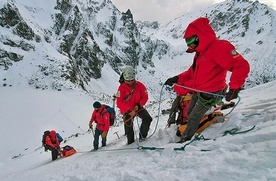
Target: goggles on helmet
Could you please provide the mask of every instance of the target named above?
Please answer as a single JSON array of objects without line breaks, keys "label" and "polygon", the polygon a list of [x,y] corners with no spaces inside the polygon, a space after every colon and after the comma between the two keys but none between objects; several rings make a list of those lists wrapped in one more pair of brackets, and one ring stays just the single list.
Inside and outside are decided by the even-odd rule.
[{"label": "goggles on helmet", "polygon": [[198,42],[198,36],[196,35],[194,35],[190,37],[185,39],[187,46],[191,45],[193,43]]}]

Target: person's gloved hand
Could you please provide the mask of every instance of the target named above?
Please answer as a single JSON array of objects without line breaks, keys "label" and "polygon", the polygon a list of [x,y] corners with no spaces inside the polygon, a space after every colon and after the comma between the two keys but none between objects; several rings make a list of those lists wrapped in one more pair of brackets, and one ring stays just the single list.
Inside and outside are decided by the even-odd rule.
[{"label": "person's gloved hand", "polygon": [[107,135],[107,132],[104,131],[104,133],[103,131],[101,135],[104,139]]},{"label": "person's gloved hand", "polygon": [[89,122],[89,128],[92,129],[93,127],[92,122]]},{"label": "person's gloved hand", "polygon": [[227,93],[226,92],[225,100],[229,102],[230,101],[233,99],[236,99],[238,96],[238,92],[239,94],[240,89],[231,89],[231,87]]},{"label": "person's gloved hand", "polygon": [[175,76],[171,78],[168,78],[164,84],[165,85],[167,85],[172,86],[173,84],[178,82],[178,76]]},{"label": "person's gloved hand", "polygon": [[124,120],[128,120],[136,115],[136,112],[134,111],[130,111],[130,110],[126,112],[124,118]]},{"label": "person's gloved hand", "polygon": [[137,111],[141,109],[142,107],[138,102],[134,107],[134,111]]},{"label": "person's gloved hand", "polygon": [[136,115],[136,111],[134,110],[132,111],[128,114],[132,117],[134,117]]}]

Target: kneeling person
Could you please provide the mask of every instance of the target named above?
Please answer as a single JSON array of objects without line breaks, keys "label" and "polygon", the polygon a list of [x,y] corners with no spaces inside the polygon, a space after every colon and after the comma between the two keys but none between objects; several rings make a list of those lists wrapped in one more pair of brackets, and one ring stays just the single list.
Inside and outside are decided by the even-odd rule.
[{"label": "kneeling person", "polygon": [[51,130],[49,135],[47,136],[46,136],[45,140],[45,144],[44,146],[47,151],[48,148],[51,152],[52,156],[52,161],[56,160],[59,154],[60,155],[61,155],[60,144],[59,140],[58,140],[56,131],[55,130]]}]

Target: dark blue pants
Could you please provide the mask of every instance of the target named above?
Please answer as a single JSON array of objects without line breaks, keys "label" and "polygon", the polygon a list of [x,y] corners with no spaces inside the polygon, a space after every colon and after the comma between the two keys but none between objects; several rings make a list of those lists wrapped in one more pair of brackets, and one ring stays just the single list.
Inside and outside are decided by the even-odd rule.
[{"label": "dark blue pants", "polygon": [[[97,151],[99,143],[99,139],[100,135],[104,132],[103,131],[96,128],[95,131],[93,145],[95,150],[96,149]],[[107,141],[106,137],[103,138],[102,136],[102,146],[106,146],[106,141]]]},{"label": "dark blue pants", "polygon": [[45,146],[46,150],[50,150],[51,152],[52,157],[52,161],[56,160],[59,155],[59,154],[58,150],[50,146],[47,145]]}]

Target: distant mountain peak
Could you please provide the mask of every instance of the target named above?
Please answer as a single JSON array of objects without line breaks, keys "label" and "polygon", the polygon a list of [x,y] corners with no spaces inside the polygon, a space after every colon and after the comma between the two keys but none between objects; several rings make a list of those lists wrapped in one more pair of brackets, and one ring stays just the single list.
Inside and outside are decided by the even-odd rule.
[{"label": "distant mountain peak", "polygon": [[[200,16],[208,17],[219,38],[226,39],[232,42],[243,55],[247,58],[251,65],[251,72],[247,83],[247,87],[275,80],[276,75],[275,60],[275,11],[267,6],[262,4],[257,1],[253,2],[248,0],[228,0],[199,11],[188,13],[162,25],[157,22],[141,21],[134,22],[131,10],[122,13],[108,0],[81,1],[73,0],[59,0],[55,2],[48,2],[50,6],[46,6],[43,1],[35,3],[10,1],[4,2],[0,8],[0,26],[1,30],[0,43],[1,58],[0,63],[0,77],[4,86],[31,86],[41,89],[79,89],[91,92],[107,91],[99,89],[101,83],[97,80],[108,81],[109,86],[116,90],[120,73],[125,65],[131,65],[137,69],[139,78],[151,77],[155,79],[155,85],[152,91],[157,92],[160,83],[174,72],[179,73],[189,66],[192,55],[185,54],[185,45],[182,38],[184,31],[189,23]],[[167,67],[160,72],[157,67]],[[109,73],[103,69],[108,69],[113,76],[109,77]],[[145,79],[146,83],[152,85],[151,81]],[[189,60],[179,62],[175,60]]]}]

